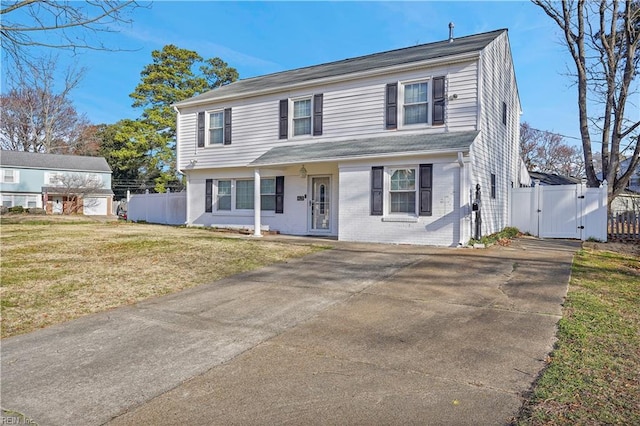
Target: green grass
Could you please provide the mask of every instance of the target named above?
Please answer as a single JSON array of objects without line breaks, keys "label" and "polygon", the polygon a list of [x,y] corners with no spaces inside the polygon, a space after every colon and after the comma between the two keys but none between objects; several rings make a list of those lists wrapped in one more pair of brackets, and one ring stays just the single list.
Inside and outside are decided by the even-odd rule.
[{"label": "green grass", "polygon": [[558,323],[557,342],[546,369],[539,378],[516,423],[522,425],[616,424],[625,425],[640,424],[640,258],[611,252],[582,250],[576,255],[563,317]]},{"label": "green grass", "polygon": [[102,311],[221,279],[227,276],[305,255],[324,248],[316,245],[284,243],[217,233],[204,229],[128,223],[87,221],[80,218],[56,217],[33,221],[26,217],[1,218],[0,270],[0,291],[1,337],[7,337],[75,318],[90,313]]}]

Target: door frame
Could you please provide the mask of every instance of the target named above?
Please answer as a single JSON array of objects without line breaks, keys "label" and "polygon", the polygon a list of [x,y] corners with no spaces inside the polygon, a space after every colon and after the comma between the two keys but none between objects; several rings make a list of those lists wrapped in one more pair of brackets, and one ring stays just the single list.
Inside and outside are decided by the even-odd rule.
[{"label": "door frame", "polygon": [[[334,205],[333,196],[333,188],[332,186],[333,182],[332,175],[328,174],[320,174],[316,175],[309,175],[307,181],[307,193],[309,194],[307,206],[307,231],[309,234],[322,235],[333,235],[334,222],[333,203]],[[328,178],[328,189],[329,207],[328,211],[329,221],[329,225],[328,229],[313,229],[313,178]]]}]

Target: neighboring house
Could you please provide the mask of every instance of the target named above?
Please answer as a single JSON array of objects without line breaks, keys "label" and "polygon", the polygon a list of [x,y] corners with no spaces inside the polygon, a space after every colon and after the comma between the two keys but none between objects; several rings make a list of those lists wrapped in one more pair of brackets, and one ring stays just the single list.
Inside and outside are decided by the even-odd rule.
[{"label": "neighboring house", "polygon": [[483,234],[494,233],[509,225],[509,188],[529,182],[519,156],[519,119],[521,110],[507,30],[496,31],[431,43],[237,81],[175,104],[177,112],[177,167],[187,178],[187,225],[250,228],[257,236],[263,228],[287,234],[332,236],[345,241],[400,243],[452,246],[468,243],[474,227],[472,209],[476,185],[480,185],[482,197],[480,204]]},{"label": "neighboring house", "polygon": [[531,181],[538,181],[540,185],[573,185],[581,183],[581,179],[573,177],[563,176],[551,173],[528,171]]},{"label": "neighboring house", "polygon": [[0,154],[0,196],[3,207],[22,206],[26,208],[45,208],[48,214],[82,213],[86,215],[110,215],[112,210],[111,170],[104,157],[94,157],[35,153],[3,150]]},{"label": "neighboring house", "polygon": [[[635,193],[640,194],[640,165],[635,170],[628,183],[626,190]],[[624,171],[628,170],[629,166],[631,163],[631,157],[621,161],[619,169],[619,176],[621,176]]]}]

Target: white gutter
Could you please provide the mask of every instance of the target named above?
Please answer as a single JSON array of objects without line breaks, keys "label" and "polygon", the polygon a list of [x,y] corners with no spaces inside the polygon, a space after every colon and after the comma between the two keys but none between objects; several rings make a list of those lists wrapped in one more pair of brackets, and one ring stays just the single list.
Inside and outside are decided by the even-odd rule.
[{"label": "white gutter", "polygon": [[334,161],[338,162],[343,161],[354,161],[379,158],[398,157],[407,157],[419,155],[457,154],[470,151],[467,149],[463,150],[457,149],[441,149],[443,150],[414,151],[399,153],[370,154],[368,155],[357,155],[345,157],[326,157],[319,159],[298,159],[285,162],[263,163],[259,163],[255,164],[251,163],[245,165],[245,167],[274,167],[294,165],[298,165],[302,163],[308,164],[329,162]]},{"label": "white gutter", "polygon": [[[200,105],[254,97],[282,92],[302,88],[328,84],[338,82],[344,82],[394,73],[438,65],[466,62],[480,57],[480,51],[471,52],[443,58],[437,58],[421,61],[397,65],[384,68],[379,68],[351,73],[346,75],[339,75],[317,79],[260,90],[252,91],[247,93],[233,94],[191,101],[187,100],[173,104],[173,108],[181,108]],[[295,71],[295,70],[284,71],[284,72]]]}]

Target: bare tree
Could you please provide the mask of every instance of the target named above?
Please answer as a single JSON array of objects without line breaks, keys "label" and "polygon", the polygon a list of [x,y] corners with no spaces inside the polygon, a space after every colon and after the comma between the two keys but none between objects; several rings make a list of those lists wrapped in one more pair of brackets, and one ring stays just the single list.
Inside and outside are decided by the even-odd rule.
[{"label": "bare tree", "polygon": [[579,177],[584,175],[584,163],[580,152],[578,148],[567,144],[561,135],[532,128],[528,123],[524,122],[520,128],[520,144],[521,154],[528,170],[552,173],[564,176],[570,176]]},{"label": "bare tree", "polygon": [[[602,176],[609,184],[608,203],[623,191],[640,161],[640,147],[639,138],[640,122],[636,114],[629,118],[626,110],[637,111],[637,98],[632,100],[632,84],[638,71],[638,57],[637,50],[640,39],[640,5],[639,1],[601,0],[596,1],[568,0],[557,2],[546,0],[531,0],[538,6],[556,23],[563,33],[563,43],[567,46],[575,66],[575,76],[578,92],[579,120],[587,181],[589,186],[598,186],[600,181],[594,166],[592,143],[601,144]],[[620,170],[620,156],[625,152],[632,158],[625,170]],[[593,102],[589,102],[589,95],[593,96]]]},{"label": "bare tree", "polygon": [[0,12],[0,31],[2,44],[7,56],[14,62],[25,61],[29,47],[40,47],[72,50],[85,49],[112,50],[96,37],[99,33],[115,32],[118,25],[131,23],[129,14],[140,5],[135,1],[103,0],[67,1],[33,0],[20,0],[8,1],[2,0]]},{"label": "bare tree", "polygon": [[69,153],[74,151],[70,148],[81,144],[83,135],[89,123],[85,117],[77,113],[69,97],[70,92],[77,86],[83,74],[82,70],[78,72],[71,68],[66,70],[62,79],[58,83],[60,90],[56,92],[55,83],[56,58],[50,57],[21,65],[9,78],[12,88],[0,96],[0,145],[3,149],[36,152]]},{"label": "bare tree", "polygon": [[56,176],[50,191],[63,198],[63,214],[70,214],[78,213],[81,208],[93,207],[97,205],[97,199],[91,196],[99,193],[104,188],[104,184],[99,176],[86,173],[63,173]]}]

